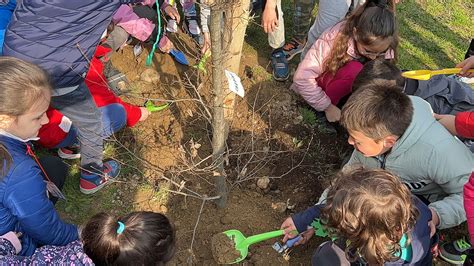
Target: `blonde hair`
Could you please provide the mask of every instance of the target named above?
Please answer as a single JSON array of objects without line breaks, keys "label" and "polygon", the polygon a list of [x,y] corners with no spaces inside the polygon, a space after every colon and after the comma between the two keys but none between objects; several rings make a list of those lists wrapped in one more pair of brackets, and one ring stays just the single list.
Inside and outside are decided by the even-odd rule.
[{"label": "blonde hair", "polygon": [[[40,97],[44,97],[44,93],[52,89],[49,77],[45,71],[35,65],[16,58],[3,56],[0,59],[0,115],[4,115],[12,117],[17,117],[27,113]],[[11,163],[11,156],[3,145],[0,143],[0,161],[4,162],[0,175],[3,177],[9,170]]]},{"label": "blonde hair", "polygon": [[369,170],[358,168],[338,175],[329,189],[326,206],[322,210],[321,217],[323,222],[332,229],[332,233],[347,240],[349,244],[345,250],[349,260],[357,259],[350,255],[353,251],[363,257],[370,265],[381,265],[385,262],[399,259],[395,254],[401,254],[401,247],[399,243],[403,235],[411,230],[415,225],[419,212],[413,202],[411,193],[401,182],[398,177],[385,170]]},{"label": "blonde hair", "polygon": [[410,98],[401,91],[398,86],[392,82],[384,80],[373,80],[362,86],[350,96],[348,100],[342,109],[340,122],[347,130],[360,132],[373,140],[378,141],[390,135],[393,135],[398,137],[402,136],[412,121],[413,111],[413,107]]}]

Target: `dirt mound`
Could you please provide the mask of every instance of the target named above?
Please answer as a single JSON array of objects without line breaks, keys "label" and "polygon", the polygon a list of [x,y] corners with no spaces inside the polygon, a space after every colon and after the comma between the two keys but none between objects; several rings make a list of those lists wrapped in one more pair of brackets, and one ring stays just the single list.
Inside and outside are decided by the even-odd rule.
[{"label": "dirt mound", "polygon": [[234,240],[229,237],[223,233],[218,234],[214,235],[211,241],[212,251],[213,256],[217,263],[222,264],[229,264],[235,261],[240,258],[240,251],[236,250]]}]

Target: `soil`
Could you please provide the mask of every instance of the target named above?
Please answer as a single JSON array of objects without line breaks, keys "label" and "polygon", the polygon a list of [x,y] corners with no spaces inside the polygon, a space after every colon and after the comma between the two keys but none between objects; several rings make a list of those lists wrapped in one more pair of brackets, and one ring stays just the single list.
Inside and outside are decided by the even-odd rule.
[{"label": "soil", "polygon": [[235,261],[240,258],[240,252],[235,248],[235,244],[234,240],[223,233],[218,233],[212,237],[211,243],[212,247],[212,253],[214,258],[217,263],[222,264],[229,264]]},{"label": "soil", "polygon": [[[197,74],[195,69],[179,65],[168,55],[156,54],[152,66],[159,74],[159,82],[155,84],[143,81],[140,76],[147,68],[145,64],[147,49],[136,60],[133,55],[132,45],[112,57],[113,65],[128,76],[131,86],[130,91],[121,96],[125,101],[142,105],[146,99],[166,99],[177,100],[165,111],[153,113],[148,119],[121,136],[121,141],[129,152],[142,159],[132,167],[141,170],[153,190],[129,192],[127,197],[136,210],[150,210],[165,213],[175,225],[177,240],[177,253],[169,265],[217,265],[213,258],[212,237],[230,229],[236,229],[248,236],[278,229],[285,218],[295,212],[302,211],[316,202],[320,194],[329,182],[330,177],[350,150],[342,130],[336,136],[320,133],[317,128],[304,122],[299,108],[306,107],[302,100],[289,89],[290,82],[276,82],[271,79],[263,64],[258,64],[269,60],[258,56],[256,50],[246,49],[241,60],[240,76],[246,92],[246,97],[237,99],[234,118],[230,126],[227,144],[229,156],[226,160],[229,194],[226,208],[220,209],[211,201],[205,201],[189,196],[166,192],[170,190],[190,194],[189,189],[204,195],[213,196],[215,189],[212,171],[206,171],[211,161],[205,161],[189,171],[189,163],[196,164],[212,153],[211,140],[212,134],[202,106],[195,101],[186,99],[196,98],[197,90],[208,107],[212,106],[212,95],[210,91],[210,75]],[[293,248],[288,261],[272,249],[272,244],[282,239],[272,239],[250,246],[248,256],[241,265],[309,265],[312,253],[323,240],[315,237],[309,243]],[[257,186],[257,179],[267,176],[271,182],[263,188]],[[177,47],[185,51],[191,62],[195,61],[188,49]],[[223,252],[220,248],[219,253],[232,260],[232,254]],[[194,89],[188,85],[190,79],[195,84],[203,83]],[[164,180],[163,176],[182,186],[175,186]],[[138,173],[134,169],[131,174]]]}]

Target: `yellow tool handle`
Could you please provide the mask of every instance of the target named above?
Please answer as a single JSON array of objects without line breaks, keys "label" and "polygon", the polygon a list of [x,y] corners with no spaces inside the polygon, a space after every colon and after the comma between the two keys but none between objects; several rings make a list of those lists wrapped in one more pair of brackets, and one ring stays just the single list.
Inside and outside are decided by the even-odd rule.
[{"label": "yellow tool handle", "polygon": [[[435,70],[431,72],[431,75],[448,74],[456,74],[460,73],[461,69],[462,68],[446,68],[448,69]],[[470,72],[474,72],[474,69],[471,69],[467,71]]]}]

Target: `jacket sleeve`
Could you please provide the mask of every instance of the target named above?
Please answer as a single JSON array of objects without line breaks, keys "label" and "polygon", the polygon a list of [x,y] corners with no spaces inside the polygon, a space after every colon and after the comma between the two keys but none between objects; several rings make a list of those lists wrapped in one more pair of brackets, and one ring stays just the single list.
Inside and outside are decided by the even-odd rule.
[{"label": "jacket sleeve", "polygon": [[316,80],[323,72],[323,67],[324,59],[329,56],[333,41],[325,38],[326,31],[321,38],[316,41],[307,53],[302,61],[299,65],[295,73],[293,81],[294,82],[292,87],[294,91],[302,96],[308,104],[318,111],[323,111],[329,107],[331,103],[331,99],[326,94],[318,84]]},{"label": "jacket sleeve", "polygon": [[310,207],[304,211],[297,213],[292,216],[293,221],[298,232],[301,233],[307,230],[308,226],[310,226],[314,219],[319,218],[320,216],[320,211],[323,206],[324,205],[315,205]]},{"label": "jacket sleeve", "polygon": [[25,160],[17,165],[12,171],[11,176],[10,183],[5,193],[5,199],[4,203],[6,206],[18,220],[21,230],[41,245],[64,245],[78,239],[78,230],[74,225],[63,222],[55,210],[52,202],[48,199],[46,191],[46,184],[38,166],[29,160]]},{"label": "jacket sleeve", "polygon": [[461,112],[456,115],[455,122],[455,126],[457,134],[462,137],[467,138],[474,139],[474,112]]},{"label": "jacket sleeve", "polygon": [[466,214],[468,229],[470,235],[471,243],[473,243],[474,239],[474,172],[472,172],[468,182],[464,185],[464,207]]},{"label": "jacket sleeve", "polygon": [[[428,170],[428,175],[444,192],[447,196],[438,201],[433,202],[428,206],[436,211],[440,219],[439,229],[451,228],[458,225],[466,220],[466,217],[463,204],[463,186],[466,183],[471,172],[473,163],[472,154],[460,143],[451,141],[446,141],[443,143],[439,143],[437,149],[433,150],[427,159],[430,166]],[[454,152],[450,156],[446,156],[445,151],[450,151]],[[456,147],[464,148],[459,150],[453,149]]]}]

